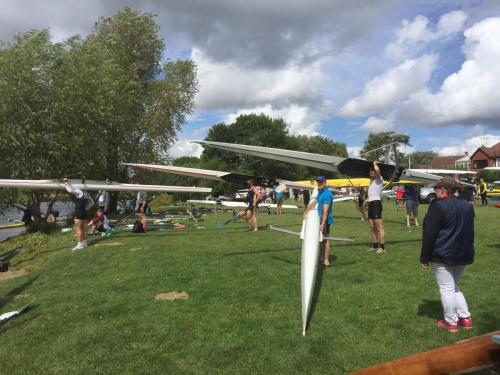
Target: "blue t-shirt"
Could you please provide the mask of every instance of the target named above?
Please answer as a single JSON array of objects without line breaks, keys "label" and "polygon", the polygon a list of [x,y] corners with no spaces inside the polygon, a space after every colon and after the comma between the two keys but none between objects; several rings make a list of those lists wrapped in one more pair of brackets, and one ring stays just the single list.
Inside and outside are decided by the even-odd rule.
[{"label": "blue t-shirt", "polygon": [[333,224],[333,195],[331,191],[326,187],[323,190],[319,191],[318,195],[316,199],[318,203],[317,206],[319,216],[321,222],[323,215],[323,205],[325,204],[329,204],[327,223],[328,224]]}]

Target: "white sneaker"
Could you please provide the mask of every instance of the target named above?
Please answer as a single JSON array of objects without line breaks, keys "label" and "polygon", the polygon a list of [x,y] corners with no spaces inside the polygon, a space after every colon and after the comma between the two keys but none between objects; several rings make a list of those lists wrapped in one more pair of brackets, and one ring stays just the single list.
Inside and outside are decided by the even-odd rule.
[{"label": "white sneaker", "polygon": [[73,248],[70,250],[75,251],[80,250],[84,248],[82,245],[78,245]]},{"label": "white sneaker", "polygon": [[379,249],[378,248],[370,247],[368,250],[368,252],[375,252]]},{"label": "white sneaker", "polygon": [[380,248],[376,250],[375,253],[377,254],[381,254],[385,253],[385,249]]}]

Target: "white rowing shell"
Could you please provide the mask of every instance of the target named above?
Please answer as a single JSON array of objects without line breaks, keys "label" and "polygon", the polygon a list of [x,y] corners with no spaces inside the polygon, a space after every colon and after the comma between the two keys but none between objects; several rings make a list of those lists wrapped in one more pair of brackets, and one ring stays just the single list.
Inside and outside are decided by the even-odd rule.
[{"label": "white rowing shell", "polygon": [[[212,188],[176,186],[154,185],[131,184],[106,181],[80,180],[72,179],[70,182],[73,188],[91,191],[94,190],[119,191],[137,191],[160,192],[178,192],[193,193],[197,192],[202,193],[210,193]],[[30,189],[54,189],[65,190],[65,185],[62,181],[54,180],[26,180],[0,179],[0,187],[4,187]]]},{"label": "white rowing shell", "polygon": [[315,283],[319,254],[320,230],[319,232],[320,223],[319,216],[316,209],[309,211],[303,224],[303,230],[304,236],[302,244],[301,269],[301,289],[302,311],[303,333],[305,335]]}]

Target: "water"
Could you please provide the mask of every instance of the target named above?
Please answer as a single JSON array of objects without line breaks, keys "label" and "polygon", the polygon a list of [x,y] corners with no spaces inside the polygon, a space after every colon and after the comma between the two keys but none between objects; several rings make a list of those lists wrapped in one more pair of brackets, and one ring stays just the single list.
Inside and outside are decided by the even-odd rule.
[{"label": "water", "polygon": [[[6,207],[8,208],[3,208],[0,214],[0,225],[16,222],[21,219],[23,215],[22,211],[16,208],[12,207]],[[52,208],[59,211],[58,221],[66,220],[67,216],[73,213],[74,209],[74,202],[55,202]],[[25,231],[25,227],[18,227],[10,229],[0,229],[0,242],[1,242],[11,237],[19,235]],[[42,214],[47,210],[48,203],[42,201],[41,208]]]}]

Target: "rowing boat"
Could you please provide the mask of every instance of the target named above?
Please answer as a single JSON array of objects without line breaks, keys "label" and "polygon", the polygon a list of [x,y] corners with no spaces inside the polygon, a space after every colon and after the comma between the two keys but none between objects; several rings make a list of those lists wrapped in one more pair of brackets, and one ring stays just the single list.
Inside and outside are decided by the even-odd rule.
[{"label": "rowing boat", "polygon": [[[73,188],[91,191],[101,190],[112,191],[134,191],[157,192],[193,193],[210,193],[212,188],[177,186],[155,185],[132,184],[107,181],[81,180],[75,179],[69,181]],[[62,190],[66,189],[64,182],[59,180],[27,180],[5,179],[0,179],[0,187],[29,189]]]},{"label": "rowing boat", "polygon": [[301,267],[301,289],[303,334],[305,337],[312,299],[313,295],[319,257],[320,225],[319,216],[316,210],[310,210],[304,221],[303,228],[304,237],[302,244]]},{"label": "rowing boat", "polygon": [[[406,374],[419,375],[445,374],[458,373],[458,371],[465,370],[500,362],[500,346],[491,339],[496,335],[500,335],[500,331],[496,331],[435,349],[380,364],[351,373],[351,375],[402,375]],[[471,373],[469,371],[461,373]]]}]

